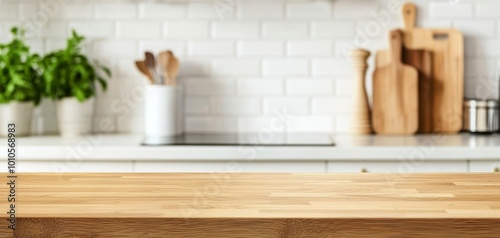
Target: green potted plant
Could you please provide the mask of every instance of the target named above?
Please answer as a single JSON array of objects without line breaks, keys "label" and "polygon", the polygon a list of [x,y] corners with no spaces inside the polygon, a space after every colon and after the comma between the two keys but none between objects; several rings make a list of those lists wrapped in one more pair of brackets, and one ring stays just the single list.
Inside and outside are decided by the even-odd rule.
[{"label": "green potted plant", "polygon": [[73,30],[72,35],[67,41],[67,45],[65,49],[59,50],[48,54],[42,59],[43,77],[45,86],[44,95],[55,100],[60,134],[65,137],[71,137],[78,136],[89,133],[91,131],[95,100],[95,96],[97,92],[97,83],[106,91],[107,85],[104,75],[111,78],[111,73],[109,69],[97,63],[92,64],[86,56],[81,51],[81,45],[85,38],[77,33]]},{"label": "green potted plant", "polygon": [[40,57],[36,54],[31,54],[29,46],[25,43],[24,34],[24,30],[15,27],[11,28],[12,38],[10,42],[4,44],[0,44],[0,101],[1,121],[0,136],[8,136],[8,129],[7,124],[14,123],[16,128],[16,136],[28,136],[31,132],[31,125],[34,106],[38,105],[41,99],[42,90],[42,83],[39,66]]}]

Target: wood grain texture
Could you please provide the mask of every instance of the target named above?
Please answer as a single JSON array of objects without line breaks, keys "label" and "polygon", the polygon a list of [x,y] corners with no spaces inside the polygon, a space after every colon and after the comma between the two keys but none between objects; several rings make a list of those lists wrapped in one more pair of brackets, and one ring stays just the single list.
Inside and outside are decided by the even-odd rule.
[{"label": "wood grain texture", "polygon": [[386,65],[380,65],[378,61],[387,61],[387,59],[382,59],[383,55],[376,55],[376,68],[373,77],[373,107],[372,118],[374,131],[379,134],[393,135],[396,134],[413,134],[417,132],[419,124],[418,117],[418,73],[416,69],[402,63],[402,32],[399,30],[390,31],[389,37],[390,41],[390,63]]},{"label": "wood grain texture", "polygon": [[352,65],[354,76],[355,83],[353,97],[353,103],[352,107],[353,109],[351,120],[351,128],[350,132],[353,134],[370,134],[373,132],[371,122],[371,112],[366,91],[365,84],[365,80],[366,72],[368,67],[367,60],[370,55],[369,51],[362,49],[356,49],[351,52]]},{"label": "wood grain texture", "polygon": [[[414,67],[418,72],[419,111],[419,126],[418,133],[430,133],[434,132],[433,123],[433,99],[432,56],[432,52],[425,50],[414,50],[404,47],[403,54],[403,63]],[[410,32],[415,28],[416,24],[417,9],[416,5],[407,2],[402,9],[402,14],[405,28],[404,29],[404,34]]]},{"label": "wood grain texture", "polygon": [[432,67],[432,53],[428,51],[422,50],[411,50],[404,48],[403,53],[403,63],[413,67],[417,70],[418,74],[418,100],[419,104],[418,108],[418,118],[419,124],[418,129],[418,133],[430,133],[434,132],[433,121],[433,90]]},{"label": "wood grain texture", "polygon": [[433,119],[433,132],[454,133],[459,132],[462,128],[463,99],[464,95],[464,45],[462,33],[454,29],[428,29],[408,27],[412,24],[410,19],[415,19],[417,14],[417,9],[415,5],[411,3],[407,3],[403,8],[403,14],[407,27],[404,31],[404,46],[409,49],[416,50],[425,50],[432,53],[433,104],[433,111],[432,115]]},{"label": "wood grain texture", "polygon": [[[341,218],[463,218],[469,219],[490,218],[500,218],[500,174],[307,174],[254,174],[152,173],[141,174],[131,173],[69,173],[61,174],[55,173],[29,174],[19,173],[18,178],[18,218],[202,218],[219,219],[234,218],[257,219],[272,218],[280,219],[291,218],[298,219]],[[7,206],[6,199],[0,199],[1,208]],[[6,191],[2,190],[0,196],[6,197]],[[6,217],[6,213],[1,213],[1,217]]]},{"label": "wood grain texture", "polygon": [[[274,174],[142,173],[63,173],[25,174],[21,172],[18,176],[18,222],[14,237],[30,238],[161,237],[183,238],[206,237],[234,238],[251,237],[301,238],[320,237],[456,237],[458,233],[464,237],[497,237],[500,230],[500,174]],[[6,190],[0,190],[0,196],[6,196]],[[3,198],[0,203],[4,207],[8,206]],[[2,184],[7,174],[1,174]],[[12,237],[7,232],[2,237]]]},{"label": "wood grain texture", "polygon": [[[403,63],[413,67],[417,70],[418,74],[418,118],[419,124],[418,129],[418,133],[430,133],[434,132],[433,121],[433,97],[432,62],[432,53],[424,50],[411,50],[403,47]],[[383,50],[376,53],[376,64],[378,68],[389,65],[391,58],[388,51]]]},{"label": "wood grain texture", "polygon": [[497,237],[500,232],[500,219],[479,220],[475,219],[345,219],[80,219],[76,218],[62,219],[53,219],[28,218],[19,220],[19,228],[16,232],[16,237],[29,238],[65,238],[69,237],[78,238],[114,237],[127,238],[145,237],[152,238],[202,238],[206,237],[229,238],[242,238],[246,237],[265,238],[296,238],[329,237],[439,237],[448,237],[452,238],[461,237]]}]

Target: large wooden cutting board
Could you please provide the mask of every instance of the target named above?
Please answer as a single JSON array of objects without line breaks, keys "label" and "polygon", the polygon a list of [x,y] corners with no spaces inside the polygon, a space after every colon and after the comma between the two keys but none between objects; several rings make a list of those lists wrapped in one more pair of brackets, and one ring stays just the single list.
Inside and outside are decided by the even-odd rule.
[{"label": "large wooden cutting board", "polygon": [[[418,74],[416,69],[402,63],[402,31],[398,30],[390,31],[389,37],[390,53],[390,63],[386,65],[377,65],[373,77],[373,109],[372,113],[373,127],[374,131],[379,134],[393,135],[400,134],[413,134],[417,132],[418,128]],[[377,62],[379,62],[379,58],[385,56],[377,54]]]},{"label": "large wooden cutting board", "polygon": [[[432,68],[432,52],[425,50],[407,49],[409,48],[404,47],[403,56],[403,62],[417,69],[419,76],[419,82],[418,86],[419,94],[419,126],[418,133],[432,133],[434,129],[433,124],[433,91]],[[405,4],[403,7],[402,12],[405,28],[404,27],[405,32],[411,32],[415,27],[417,9],[415,5],[411,4]]]},{"label": "large wooden cutting board", "polygon": [[432,88],[432,102],[429,108],[432,108],[432,132],[451,133],[458,133],[462,128],[462,119],[464,88],[464,46],[462,33],[454,29],[433,29],[413,28],[417,13],[416,6],[411,3],[407,3],[403,8],[403,18],[405,19],[406,27],[404,31],[404,47],[413,50],[425,50],[431,52],[432,56],[432,68],[431,72],[432,86],[427,86]]}]

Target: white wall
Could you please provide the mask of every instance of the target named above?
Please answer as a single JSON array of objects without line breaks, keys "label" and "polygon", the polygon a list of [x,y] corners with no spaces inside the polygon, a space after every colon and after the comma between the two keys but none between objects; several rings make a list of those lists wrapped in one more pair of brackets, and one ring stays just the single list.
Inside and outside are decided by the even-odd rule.
[{"label": "white wall", "polygon": [[[190,132],[217,132],[258,131],[268,126],[275,110],[285,106],[294,117],[286,132],[336,132],[347,131],[349,120],[351,85],[350,64],[344,54],[345,46],[360,45],[371,50],[386,48],[385,36],[390,28],[402,26],[399,14],[390,14],[390,24],[380,20],[388,10],[388,4],[397,0],[347,0],[325,1],[297,0],[281,1],[231,0],[179,1],[96,1],[70,0],[16,1],[0,0],[0,40],[5,41],[8,37],[8,28],[23,21],[41,26],[29,40],[34,50],[42,53],[62,47],[72,27],[87,36],[86,53],[110,66],[114,72],[109,91],[99,95],[95,122],[111,121],[114,126],[105,132],[141,132],[143,127],[142,91],[146,82],[133,66],[134,59],[142,58],[144,50],[172,49],[181,60],[180,82],[186,86],[186,129]],[[497,84],[500,50],[499,38],[500,30],[500,2],[495,0],[453,0],[445,1],[417,0],[420,10],[418,25],[429,27],[453,27],[461,29],[466,37],[466,96],[497,97]],[[55,128],[55,112],[48,100],[37,113],[37,132],[54,132]]]}]

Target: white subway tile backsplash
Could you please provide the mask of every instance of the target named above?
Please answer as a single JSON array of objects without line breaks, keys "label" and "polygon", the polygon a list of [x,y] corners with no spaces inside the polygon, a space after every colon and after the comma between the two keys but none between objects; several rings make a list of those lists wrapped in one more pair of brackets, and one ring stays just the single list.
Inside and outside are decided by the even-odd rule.
[{"label": "white subway tile backsplash", "polygon": [[45,27],[43,32],[43,36],[46,38],[60,38],[64,39],[68,36],[68,32],[67,28],[68,26],[67,22],[63,21],[53,21],[48,23]]},{"label": "white subway tile backsplash", "polygon": [[189,115],[204,114],[208,114],[210,111],[210,101],[208,97],[198,97],[194,98],[187,98],[185,101],[185,113]]},{"label": "white subway tile backsplash", "polygon": [[493,22],[485,20],[471,20],[463,21],[465,20],[462,20],[458,21],[454,21],[453,26],[461,31],[467,37],[491,37],[496,35],[496,26],[495,22]]},{"label": "white subway tile backsplash", "polygon": [[[214,2],[190,2],[188,8],[188,17],[192,19],[219,19],[221,16]],[[229,15],[224,15],[225,20],[235,14],[227,14]]]},{"label": "white subway tile backsplash", "polygon": [[185,130],[188,133],[233,133],[237,131],[238,127],[236,118],[228,117],[186,117]]},{"label": "white subway tile backsplash", "polygon": [[151,21],[119,21],[117,24],[117,34],[118,38],[129,39],[144,39],[159,38],[161,35],[161,23],[158,21]]},{"label": "white subway tile backsplash", "polygon": [[276,112],[280,112],[284,110],[288,113],[292,115],[303,115],[308,114],[310,110],[309,107],[310,102],[309,98],[305,97],[265,97],[264,100],[264,113],[271,115],[275,114]]},{"label": "white subway tile backsplash", "polygon": [[130,40],[105,40],[101,41],[98,41],[94,43],[93,53],[98,56],[107,57],[128,56],[135,57],[137,50],[137,45],[136,41]]},{"label": "white subway tile backsplash", "polygon": [[116,118],[112,116],[103,117],[99,116],[100,117],[94,117],[92,130],[92,132],[100,134],[105,134],[116,133],[117,131],[117,127]]},{"label": "white subway tile backsplash", "polygon": [[29,21],[33,20],[38,12],[38,7],[36,3],[33,3],[28,2],[24,3],[20,3],[19,6],[19,16],[18,18],[24,21]]},{"label": "white subway tile backsplash", "polygon": [[244,41],[238,42],[238,56],[265,56],[269,57],[278,56],[283,56],[285,51],[285,45],[283,41],[257,41]]},{"label": "white subway tile backsplash", "polygon": [[140,18],[145,19],[180,19],[185,17],[187,12],[186,8],[186,4],[178,2],[180,3],[141,3],[139,6],[139,14]]},{"label": "white subway tile backsplash", "polygon": [[470,50],[474,52],[474,56],[479,57],[500,57],[500,47],[499,40],[495,39],[476,39],[473,43],[473,48]]},{"label": "white subway tile backsplash", "polygon": [[473,13],[473,6],[471,2],[460,1],[455,4],[451,4],[446,1],[439,2],[430,2],[430,16],[440,18],[467,18],[472,17]]},{"label": "white subway tile backsplash", "polygon": [[133,62],[134,62],[134,58],[124,58],[126,59],[121,59],[117,60],[116,65],[114,72],[115,75],[122,77],[131,78],[135,78],[140,80],[144,79],[145,81],[146,79],[139,71],[135,66]]},{"label": "white subway tile backsplash", "polygon": [[244,97],[234,98],[224,97],[222,98],[212,98],[210,106],[211,106],[211,113],[217,115],[258,115],[261,111],[261,102],[260,98],[250,98]]},{"label": "white subway tile backsplash", "polygon": [[339,116],[335,117],[335,132],[340,133],[345,133],[349,132],[351,123],[351,117],[347,115],[342,115],[344,116]]},{"label": "white subway tile backsplash", "polygon": [[27,44],[29,44],[31,52],[36,53],[40,55],[43,55],[45,51],[44,42],[39,39],[27,39]]},{"label": "white subway tile backsplash", "polygon": [[281,79],[255,79],[251,78],[249,79],[242,79],[238,81],[237,88],[238,94],[241,95],[264,96],[267,95],[282,95],[284,91],[284,81]]},{"label": "white subway tile backsplash", "polygon": [[61,49],[66,47],[66,41],[62,39],[47,39],[49,40],[45,40],[45,52],[50,52]]},{"label": "white subway tile backsplash", "polygon": [[212,68],[212,62],[211,60],[203,59],[186,59],[180,58],[180,66],[179,75],[180,77],[191,76],[209,76],[211,72]]},{"label": "white subway tile backsplash", "polygon": [[[61,4],[59,10],[57,14],[55,14],[54,18],[59,19],[91,19],[94,15],[94,5],[92,4],[71,2],[73,3]],[[101,15],[102,11],[107,11],[104,9],[99,7],[99,11]],[[109,6],[104,6],[104,8],[111,7],[112,9],[112,6],[107,5]]]},{"label": "white subway tile backsplash", "polygon": [[351,96],[353,91],[354,85],[354,80],[344,79],[338,79],[340,80],[336,80],[335,87],[336,91],[336,95],[340,97],[344,97]]},{"label": "white subway tile backsplash", "polygon": [[313,98],[312,103],[312,113],[315,115],[327,115],[346,114],[350,113],[352,110],[352,106],[351,99],[349,98],[336,98],[330,97],[328,98]]},{"label": "white subway tile backsplash", "polygon": [[[363,18],[371,18],[378,15],[378,3],[373,1],[367,0],[359,0],[357,1],[338,1],[333,4],[333,16],[336,18],[352,18],[356,19]],[[383,4],[384,7],[387,8],[387,4]],[[385,10],[389,11],[388,9],[384,9]],[[392,1],[393,3],[397,1]],[[403,1],[398,1],[401,2]]]},{"label": "white subway tile backsplash", "polygon": [[144,118],[122,117],[124,118],[117,118],[116,121],[116,131],[120,132],[121,133],[129,133],[136,134],[143,133],[144,131],[145,124],[144,122]]},{"label": "white subway tile backsplash", "polygon": [[492,75],[494,71],[495,73],[497,70],[495,64],[492,60],[484,59],[465,59],[465,76],[467,80],[467,77],[485,76]]},{"label": "white subway tile backsplash", "polygon": [[96,20],[92,21],[73,21],[69,23],[69,30],[74,29],[80,34],[88,38],[111,38],[115,37],[115,24],[113,21],[103,20]]},{"label": "white subway tile backsplash", "polygon": [[333,56],[333,41],[324,40],[318,41],[320,40],[301,40],[299,41],[292,41],[288,42],[287,47],[287,54],[290,56]]},{"label": "white subway tile backsplash", "polygon": [[297,116],[291,118],[289,124],[287,128],[287,132],[292,133],[330,133],[334,131],[334,121],[332,117],[310,116]]},{"label": "white subway tile backsplash", "polygon": [[238,118],[238,133],[267,133],[281,133],[285,132],[285,126],[279,126],[279,121],[274,117],[251,117],[248,116],[244,117]]},{"label": "white subway tile backsplash", "polygon": [[313,75],[316,76],[332,76],[351,75],[351,70],[352,68],[349,61],[345,59],[318,59],[312,61],[312,67]]},{"label": "white subway tile backsplash", "polygon": [[18,19],[19,7],[19,5],[15,3],[2,3],[1,7],[0,8],[0,15],[2,19],[9,20],[13,20]]},{"label": "white subway tile backsplash", "polygon": [[248,60],[242,59],[236,60],[214,60],[212,72],[215,75],[239,76],[252,76],[260,74],[260,65],[258,60]]},{"label": "white subway tile backsplash", "polygon": [[316,21],[312,23],[312,37],[317,38],[327,38],[327,39],[344,37],[345,38],[350,38],[354,37],[355,33],[355,21],[335,20],[331,21]]},{"label": "white subway tile backsplash", "polygon": [[264,60],[263,65],[264,75],[269,76],[296,76],[301,75],[303,76],[309,74],[309,64],[308,60],[298,59],[271,59],[267,60]]},{"label": "white subway tile backsplash", "polygon": [[481,1],[477,3],[476,12],[477,12],[477,16],[481,18],[494,18],[499,16],[498,13],[498,9],[500,9],[500,2],[496,1]]},{"label": "white subway tile backsplash", "polygon": [[208,41],[190,41],[188,47],[188,51],[190,56],[210,56],[208,57],[217,56],[231,56],[235,54],[235,45],[234,41]]},{"label": "white subway tile backsplash", "polygon": [[262,32],[264,38],[286,39],[301,38],[307,38],[309,35],[309,24],[306,22],[297,21],[293,22],[289,21],[277,21],[273,22],[268,22],[262,23]]},{"label": "white subway tile backsplash", "polygon": [[290,95],[315,96],[334,95],[334,81],[329,79],[314,79],[291,79],[287,81],[287,93]]},{"label": "white subway tile backsplash", "polygon": [[132,19],[137,18],[138,14],[138,7],[136,4],[130,3],[102,3],[100,4],[96,4],[95,9],[95,17],[101,19]]},{"label": "white subway tile backsplash", "polygon": [[[33,51],[41,54],[63,48],[72,28],[87,37],[82,50],[93,60],[95,59],[114,70],[108,92],[99,94],[94,122],[104,121],[111,126],[102,131],[106,133],[142,132],[144,127],[144,91],[147,81],[134,66],[134,61],[144,58],[144,51],[158,52],[171,49],[180,60],[179,84],[185,87],[185,129],[189,132],[211,133],[260,132],[269,128],[276,112],[285,110],[294,117],[290,125],[279,132],[317,133],[348,132],[350,120],[350,104],[354,83],[349,53],[355,47],[366,48],[373,52],[368,64],[374,65],[374,51],[388,48],[387,33],[390,29],[402,27],[399,6],[405,1],[379,0],[284,0],[264,1],[260,0],[228,1],[223,0],[177,1],[131,1],[115,0],[93,1],[67,1],[63,4],[53,5],[55,1],[11,0],[0,0],[0,42],[10,39],[9,27],[28,22],[28,43]],[[496,13],[500,5],[497,0],[465,0],[453,2],[442,0],[414,0],[419,10],[417,27],[456,28],[465,33],[465,92],[468,97],[498,97],[498,82],[500,63],[500,48],[497,43],[500,36],[500,15]],[[36,133],[57,131],[53,109],[45,105],[38,109],[34,120]],[[370,95],[372,67],[367,74],[367,88]]]},{"label": "white subway tile backsplash", "polygon": [[212,29],[212,33],[213,37],[218,38],[233,38],[238,39],[255,38],[259,38],[259,23],[255,22],[243,22],[237,21],[239,22],[217,22],[213,23]]},{"label": "white subway tile backsplash", "polygon": [[289,18],[295,18],[304,19],[302,18],[310,19],[327,18],[331,16],[331,10],[332,6],[330,2],[324,1],[313,1],[311,2],[293,2],[287,3],[287,14]]},{"label": "white subway tile backsplash", "polygon": [[185,87],[185,91],[188,96],[205,96],[232,95],[236,94],[236,82],[233,80],[225,80],[227,79],[222,80],[200,79],[185,79],[183,83]]},{"label": "white subway tile backsplash", "polygon": [[209,35],[209,23],[205,21],[166,21],[163,26],[164,37],[169,38],[207,38]]},{"label": "white subway tile backsplash", "polygon": [[241,2],[238,6],[238,17],[241,19],[277,19],[284,18],[285,13],[284,2]]}]

